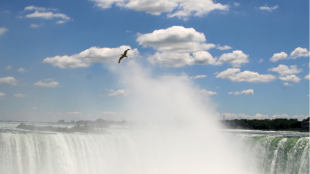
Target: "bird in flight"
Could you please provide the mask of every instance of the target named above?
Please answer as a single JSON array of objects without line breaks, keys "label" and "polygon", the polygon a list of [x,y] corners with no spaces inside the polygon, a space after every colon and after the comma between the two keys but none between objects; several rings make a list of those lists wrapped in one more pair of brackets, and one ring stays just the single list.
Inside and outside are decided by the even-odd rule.
[{"label": "bird in flight", "polygon": [[127,57],[128,59],[127,52],[131,49],[128,49],[124,51],[124,54],[121,54],[121,58],[120,56],[118,63],[120,63],[123,58]]}]

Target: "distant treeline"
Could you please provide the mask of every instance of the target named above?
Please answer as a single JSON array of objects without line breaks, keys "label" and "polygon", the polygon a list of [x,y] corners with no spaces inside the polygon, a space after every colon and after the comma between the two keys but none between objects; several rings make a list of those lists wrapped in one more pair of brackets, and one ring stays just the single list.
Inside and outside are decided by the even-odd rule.
[{"label": "distant treeline", "polygon": [[287,130],[300,129],[301,127],[301,123],[309,121],[309,116],[308,118],[301,121],[299,121],[296,119],[291,119],[279,118],[271,120],[271,119],[258,120],[258,119],[249,120],[245,119],[225,120],[222,121],[222,122],[227,128],[234,129],[246,129],[273,130]]},{"label": "distant treeline", "polygon": [[94,121],[89,120],[85,120],[73,121],[73,120],[69,122],[65,122],[64,120],[58,120],[57,124],[58,123],[63,124],[67,124],[84,125],[92,125],[94,127],[98,127],[103,128],[101,127],[106,127],[113,124],[113,125],[117,125],[126,124],[126,121],[125,120],[121,121],[107,120],[102,119],[98,119]]},{"label": "distant treeline", "polygon": [[63,120],[59,120],[58,123],[73,124],[74,124],[74,126],[70,128],[68,127],[63,127],[47,126],[43,126],[33,125],[29,124],[21,123],[17,126],[17,128],[26,130],[45,131],[62,132],[71,133],[75,132],[94,133],[104,133],[108,132],[103,128],[106,128],[110,126],[108,125],[115,124],[124,124],[127,122],[123,121],[113,121],[101,119],[97,119],[96,121],[92,121],[84,120],[77,121],[73,123],[72,121],[68,123],[64,122]]}]

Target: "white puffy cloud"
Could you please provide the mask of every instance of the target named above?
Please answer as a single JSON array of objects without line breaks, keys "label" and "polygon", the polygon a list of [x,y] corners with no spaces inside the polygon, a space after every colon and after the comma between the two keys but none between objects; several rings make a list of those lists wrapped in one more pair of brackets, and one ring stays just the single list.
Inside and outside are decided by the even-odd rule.
[{"label": "white puffy cloud", "polygon": [[240,72],[240,69],[238,68],[228,68],[228,69],[217,74],[216,78],[220,78],[224,79],[229,78],[233,76],[238,72]]},{"label": "white puffy cloud", "polygon": [[309,115],[296,115],[292,116],[289,118],[299,119],[297,120],[301,121],[309,117]]},{"label": "white puffy cloud", "polygon": [[128,90],[117,90],[119,91],[110,90],[110,91],[109,95],[108,93],[107,96],[114,97],[124,97],[130,94],[130,91]]},{"label": "white puffy cloud", "polygon": [[216,47],[216,46],[217,45],[204,43],[206,40],[205,35],[202,33],[198,32],[193,28],[185,28],[182,26],[172,26],[172,27],[165,29],[156,30],[151,33],[143,34],[139,34],[136,40],[139,44],[145,47],[152,47],[157,50],[163,52],[176,52],[189,53],[197,51],[208,50],[208,49]]},{"label": "white puffy cloud", "polygon": [[282,75],[294,74],[302,72],[302,69],[297,69],[297,65],[292,65],[289,67],[285,65],[281,64],[279,66],[274,68],[274,67],[267,70],[270,71],[277,72],[281,75],[284,76]]},{"label": "white puffy cloud", "polygon": [[[24,16],[27,18],[39,18],[48,19],[52,19],[56,18],[61,19],[60,21],[63,21],[60,23],[63,23],[67,21],[71,20],[71,18],[64,14],[60,13],[55,13],[53,12],[58,10],[56,9],[46,8],[42,7],[28,6],[24,8],[24,11],[34,11],[32,10],[36,11],[31,14],[28,14]],[[34,24],[33,23],[31,27],[38,27],[38,25]],[[57,24],[59,24],[59,22],[58,20]]]},{"label": "white puffy cloud", "polygon": [[[129,49],[132,47],[124,45],[117,48],[104,48],[92,47],[77,54],[75,54],[71,56],[63,55],[65,56],[58,56],[45,58],[43,61],[45,63],[49,63],[53,65],[54,66],[61,68],[71,68],[88,67],[93,63],[97,63],[99,62],[104,63],[108,63],[117,62],[121,54],[123,54],[124,50]],[[128,51],[128,57],[136,57],[140,54],[136,48],[135,49]]]},{"label": "white puffy cloud", "polygon": [[23,98],[27,96],[23,94],[22,94],[15,94],[14,97],[21,98]]},{"label": "white puffy cloud", "polygon": [[225,50],[232,49],[232,47],[226,45],[222,46],[218,45],[217,48],[217,49],[221,50]]},{"label": "white puffy cloud", "polygon": [[288,75],[284,77],[280,77],[278,78],[284,81],[291,81],[297,83],[299,83],[301,79],[297,76],[295,75]]},{"label": "white puffy cloud", "polygon": [[95,2],[97,6],[103,9],[109,8],[113,5],[120,7],[131,9],[137,11],[143,11],[150,14],[155,15],[159,15],[163,13],[167,13],[167,17],[176,17],[186,19],[190,16],[201,16],[205,15],[214,10],[218,10],[227,11],[229,10],[229,5],[223,5],[219,3],[214,3],[213,0],[203,0],[205,1],[197,0],[158,0],[156,1],[150,0],[97,0],[90,0]]},{"label": "white puffy cloud", "polygon": [[222,55],[220,57],[217,63],[217,64],[228,63],[232,64],[233,67],[240,67],[242,63],[246,63],[250,62],[248,60],[249,55],[244,54],[241,50],[236,50],[231,53],[225,53]]},{"label": "white puffy cloud", "polygon": [[205,78],[208,76],[206,75],[198,75],[196,76],[190,77],[190,79],[194,79]]},{"label": "white puffy cloud", "polygon": [[290,116],[286,114],[279,115],[281,114],[276,114],[278,115],[273,115],[272,117],[273,119],[280,118],[288,118]]},{"label": "white puffy cloud", "polygon": [[24,73],[28,72],[29,71],[24,68],[20,68],[16,71]]},{"label": "white puffy cloud", "polygon": [[70,16],[69,18],[67,15],[59,13],[47,12],[43,12],[35,11],[34,13],[26,15],[25,17],[30,18],[42,18],[47,19],[60,18],[64,20],[70,20]]},{"label": "white puffy cloud", "polygon": [[197,64],[202,65],[206,64],[215,65],[217,64],[217,58],[213,58],[211,54],[209,52],[203,51],[199,51],[194,53],[193,52],[194,61],[193,59],[193,64]]},{"label": "white puffy cloud", "polygon": [[277,60],[290,59],[295,59],[301,57],[309,57],[309,53],[307,48],[305,48],[297,47],[294,51],[293,50],[288,58],[288,54],[284,52],[279,53],[275,53],[271,59],[270,60],[270,61],[275,62],[279,61]]},{"label": "white puffy cloud", "polygon": [[276,5],[272,7],[268,7],[267,4],[264,6],[260,6],[259,9],[262,10],[270,11],[270,12],[278,8],[280,6]]},{"label": "white puffy cloud", "polygon": [[214,95],[218,94],[217,93],[212,91],[207,91],[206,89],[202,89],[200,92],[201,94],[209,96]]},{"label": "white puffy cloud", "polygon": [[63,68],[74,68],[85,67],[89,67],[90,65],[90,63],[86,62],[84,62],[81,60],[74,58],[75,57],[64,55],[66,56],[62,56],[48,57],[43,60],[43,63],[49,63],[56,67]]},{"label": "white puffy cloud", "polygon": [[4,78],[0,78],[0,86],[1,84],[8,85],[16,85],[17,84],[17,80],[13,77],[2,77]]},{"label": "white puffy cloud", "polygon": [[286,82],[282,85],[285,86],[292,86],[294,85]]},{"label": "white puffy cloud", "polygon": [[53,87],[51,88],[59,87],[59,82],[53,81],[47,83],[40,81],[39,81],[34,84],[34,85],[42,87]]},{"label": "white puffy cloud", "polygon": [[6,29],[8,28],[2,27],[0,29],[0,38],[1,36],[2,35],[10,30]]},{"label": "white puffy cloud", "polygon": [[[24,8],[24,11],[28,10],[32,10],[41,11],[51,10],[52,9],[48,8],[49,9],[42,7],[28,6]],[[53,9],[54,11],[58,9]]]},{"label": "white puffy cloud", "polygon": [[242,94],[250,95],[254,95],[254,90],[252,89],[247,89],[249,90],[244,90],[240,92],[239,91],[233,92],[229,92],[229,94],[239,95]]},{"label": "white puffy cloud", "polygon": [[[241,73],[239,68],[230,68],[226,70],[217,74],[216,78],[229,79],[232,81],[237,82],[242,82],[242,81],[254,83],[260,82],[264,82],[265,83],[270,82],[276,79],[276,77],[270,74],[260,74],[256,72],[248,71],[244,71],[242,72]],[[238,72],[240,73],[237,73]]]},{"label": "white puffy cloud", "polygon": [[188,53],[169,53],[171,52],[158,53],[158,52],[148,58],[151,63],[154,64],[158,63],[161,64],[165,66],[176,67],[181,67],[185,65],[197,65],[214,64],[216,63],[216,59],[213,58],[211,54],[205,51],[202,51],[193,53],[193,56],[192,56]]},{"label": "white puffy cloud", "polygon": [[278,78],[284,81],[292,81],[296,83],[299,83],[301,79],[295,75],[288,75],[284,77],[280,77]]},{"label": "white puffy cloud", "polygon": [[309,80],[309,74],[308,74],[303,78]]},{"label": "white puffy cloud", "polygon": [[309,53],[307,48],[304,48],[298,47],[293,51],[291,52],[290,57],[290,58],[295,59],[299,57],[309,57]]},{"label": "white puffy cloud", "polygon": [[296,119],[300,120],[300,121],[309,117],[309,115],[298,115],[290,116],[286,114],[280,114],[274,115],[270,117],[267,115],[260,114],[256,114],[253,116],[252,116],[245,114],[241,113],[237,114],[231,113],[223,113],[222,116],[224,116],[226,120],[231,119],[274,119],[281,118],[292,119]]},{"label": "white puffy cloud", "polygon": [[221,115],[225,117],[225,119],[269,119],[268,115],[258,114],[254,114],[256,115],[252,116],[245,114],[241,113],[237,114],[231,113],[224,113]]},{"label": "white puffy cloud", "polygon": [[270,61],[274,62],[278,62],[276,61],[286,59],[288,58],[288,54],[284,52],[280,52],[282,53],[275,53],[270,59]]}]

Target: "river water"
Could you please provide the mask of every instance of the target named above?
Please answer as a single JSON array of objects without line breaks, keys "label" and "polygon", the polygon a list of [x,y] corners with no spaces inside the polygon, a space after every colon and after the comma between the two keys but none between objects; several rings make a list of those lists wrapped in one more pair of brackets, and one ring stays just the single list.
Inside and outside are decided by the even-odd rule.
[{"label": "river water", "polygon": [[[286,131],[260,131],[238,130],[220,130],[220,134],[200,134],[195,131],[190,131],[182,129],[158,129],[151,129],[124,127],[112,127],[107,129],[107,134],[41,132],[21,130],[15,127],[20,123],[14,122],[0,122],[0,174],[7,174],[204,174],[208,173],[215,174],[294,174],[309,174],[309,133]],[[32,123],[36,125],[51,125],[48,123]],[[67,125],[53,125],[58,127]]]}]

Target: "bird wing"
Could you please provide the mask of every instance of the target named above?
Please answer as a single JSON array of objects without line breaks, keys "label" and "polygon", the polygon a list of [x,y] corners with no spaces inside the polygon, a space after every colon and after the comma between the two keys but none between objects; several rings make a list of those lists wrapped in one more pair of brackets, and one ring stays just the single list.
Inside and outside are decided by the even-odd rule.
[{"label": "bird wing", "polygon": [[125,56],[121,56],[119,59],[118,63],[120,63],[122,59],[124,59]]},{"label": "bird wing", "polygon": [[124,51],[124,55],[126,56],[128,51],[131,49],[128,49]]}]

